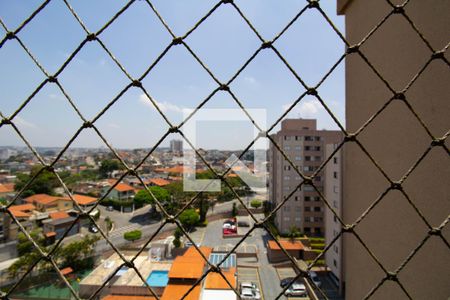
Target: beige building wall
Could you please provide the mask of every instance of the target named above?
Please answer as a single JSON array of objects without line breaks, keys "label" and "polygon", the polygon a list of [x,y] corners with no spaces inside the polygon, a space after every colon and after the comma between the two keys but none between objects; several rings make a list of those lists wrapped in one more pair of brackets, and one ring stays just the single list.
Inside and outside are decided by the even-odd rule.
[{"label": "beige building wall", "polygon": [[[342,211],[343,193],[342,189],[343,171],[343,162],[342,149],[338,150],[335,155],[332,155],[338,145],[336,144],[329,144],[325,146],[325,156],[328,157],[332,156],[325,169],[325,184],[324,193],[328,202],[333,208],[338,216],[342,218]],[[342,250],[342,238],[338,238],[326,252],[325,257],[326,264],[331,272],[331,276],[339,288],[339,289],[342,294],[343,271]],[[325,209],[325,239],[326,245],[330,245],[333,240],[341,232],[341,224],[334,213],[327,207]]]},{"label": "beige building wall", "polygon": [[[311,176],[322,163],[325,158],[324,153],[324,146],[329,143],[341,143],[343,134],[339,131],[316,130],[316,119],[286,119],[281,122],[281,130],[272,136],[274,140],[304,175]],[[288,233],[293,226],[306,235],[324,235],[324,206],[317,193],[312,186],[302,186],[302,190],[297,190],[281,208],[276,213],[275,223],[281,233]],[[269,171],[269,181],[270,199],[274,205],[278,205],[289,195],[302,180],[289,163],[271,143],[269,157],[270,162]],[[322,171],[314,180],[314,184],[323,192],[325,179]]]},{"label": "beige building wall", "polygon": [[[392,189],[355,229],[362,239],[388,271],[395,271],[428,234],[429,228],[399,191]],[[402,101],[395,99],[357,138],[393,181],[400,180],[431,144],[432,139]],[[432,52],[414,31],[401,14],[396,14],[387,20],[360,49],[367,58],[396,91],[402,91],[412,79],[432,56]],[[432,227],[437,227],[450,216],[450,155],[442,146],[433,148],[403,184],[404,190]],[[447,299],[450,295],[450,253],[448,245],[438,236],[431,236],[398,275],[398,279],[413,299]],[[405,97],[436,138],[442,138],[450,128],[450,68],[442,59],[434,59],[406,92]],[[391,92],[355,52],[346,58],[346,127],[349,132],[354,132],[392,97]],[[345,148],[343,217],[346,223],[352,223],[391,185],[353,142]],[[386,275],[355,238],[346,233],[344,243],[346,299],[361,299],[371,291]],[[442,50],[450,42],[450,1],[421,0],[409,2],[404,11],[428,40],[435,50]],[[385,16],[393,9],[384,1],[338,1],[338,11],[346,17],[346,37],[351,44],[357,44]],[[386,281],[373,295],[372,299],[408,299],[399,285],[392,281]],[[442,230],[443,237],[450,242],[450,229],[448,225]],[[449,50],[444,54],[449,60]],[[444,144],[450,146],[448,137]]]}]

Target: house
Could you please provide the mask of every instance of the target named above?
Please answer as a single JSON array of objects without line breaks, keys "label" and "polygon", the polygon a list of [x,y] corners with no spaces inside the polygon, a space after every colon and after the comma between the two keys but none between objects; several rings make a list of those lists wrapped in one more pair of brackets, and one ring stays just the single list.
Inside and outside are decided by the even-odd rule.
[{"label": "house", "polygon": [[14,187],[14,183],[0,183],[0,198],[3,198],[8,199],[13,197],[15,193]]},{"label": "house", "polygon": [[103,195],[107,193],[107,194],[106,198],[110,198],[120,200],[129,200],[133,198],[135,194],[135,189],[131,186],[127,184],[123,183],[119,183],[110,191],[109,191],[111,186],[115,184],[115,182],[109,181],[108,180],[108,184],[103,187],[102,192]]},{"label": "house", "polygon": [[73,203],[71,199],[67,197],[56,196],[52,196],[45,194],[35,194],[24,199],[26,203],[33,204],[36,208],[36,210],[42,212],[65,211],[73,209]]},{"label": "house", "polygon": [[[283,240],[279,240],[280,245],[293,257],[299,259],[304,259],[304,253],[305,247],[302,242],[297,240],[293,241]],[[280,248],[278,244],[273,240],[269,240],[267,244],[268,251],[267,252],[269,262],[274,263],[288,260],[288,258],[285,254]]]},{"label": "house", "polygon": [[[220,266],[222,275],[218,273],[212,272],[208,273],[205,280],[201,293],[200,300],[213,300],[217,299],[226,300],[237,300],[237,295],[233,289],[237,289],[237,265],[236,254],[230,254]],[[227,254],[225,253],[216,253],[212,252],[208,259],[209,262],[216,265],[224,259]],[[223,278],[224,276],[226,280]]]},{"label": "house", "polygon": [[[43,232],[46,238],[51,240],[63,238],[62,237],[68,229],[69,231],[66,236],[70,236],[79,233],[80,227],[79,223],[75,217],[71,217],[67,212],[62,211],[58,211],[49,214],[50,218],[42,221],[43,227]],[[76,220],[76,224],[69,230],[69,229]]]},{"label": "house", "polygon": [[82,209],[86,211],[91,209],[96,203],[98,199],[97,198],[79,194],[73,194],[72,197],[75,201]]},{"label": "house", "polygon": [[[8,208],[8,210],[20,223],[27,231],[31,231],[34,227],[34,223],[30,219],[34,212],[36,208],[33,204],[23,204],[21,205],[13,205]],[[2,217],[2,225],[0,229],[0,239],[5,240],[16,240],[18,234],[20,230],[18,226],[12,219],[9,214],[4,213]]]},{"label": "house", "polygon": [[157,186],[162,187],[167,185],[171,183],[171,182],[165,179],[161,178],[153,178],[146,181],[145,182],[146,185],[151,186]]},{"label": "house", "polygon": [[[189,290],[204,273],[206,262],[195,247],[190,247],[183,255],[176,258],[173,263],[168,274],[169,280],[168,284],[165,288],[161,300],[181,299],[184,294]],[[191,300],[199,300],[201,289],[201,284],[197,284],[184,299]],[[212,251],[212,248],[206,247],[200,247],[199,249],[205,257],[209,257],[209,255]]]}]

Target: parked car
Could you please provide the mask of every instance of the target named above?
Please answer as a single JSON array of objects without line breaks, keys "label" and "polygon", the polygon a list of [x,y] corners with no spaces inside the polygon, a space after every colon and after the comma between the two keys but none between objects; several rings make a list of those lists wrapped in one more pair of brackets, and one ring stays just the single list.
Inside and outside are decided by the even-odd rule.
[{"label": "parked car", "polygon": [[229,228],[225,228],[224,230],[223,228],[223,234],[225,235],[236,234],[237,232],[237,230]]},{"label": "parked car", "polygon": [[242,282],[240,288],[241,286],[241,290],[246,289],[252,289],[258,292],[259,292],[259,288],[257,286],[254,282]]},{"label": "parked car", "polygon": [[253,289],[249,289],[245,288],[246,289],[242,289],[241,292],[240,298],[243,300],[257,300],[261,299],[260,292]]},{"label": "parked car", "polygon": [[108,211],[113,211],[114,210],[113,206],[107,206],[106,209]]},{"label": "parked car", "polygon": [[302,283],[293,283],[285,292],[285,296],[290,297],[294,296],[297,297],[306,297],[308,296],[305,285]]},{"label": "parked car", "polygon": [[288,277],[283,279],[280,281],[280,285],[283,289],[285,287],[293,281],[294,277]]},{"label": "parked car", "polygon": [[88,229],[89,231],[93,233],[97,233],[99,231],[97,227],[93,224],[91,224]]},{"label": "parked car", "polygon": [[312,271],[308,271],[310,272],[308,273],[311,279],[316,286],[320,288],[322,284],[316,272]]},{"label": "parked car", "polygon": [[224,229],[228,229],[232,228],[230,229],[234,229],[237,227],[233,224],[228,223],[224,223],[222,227]]}]

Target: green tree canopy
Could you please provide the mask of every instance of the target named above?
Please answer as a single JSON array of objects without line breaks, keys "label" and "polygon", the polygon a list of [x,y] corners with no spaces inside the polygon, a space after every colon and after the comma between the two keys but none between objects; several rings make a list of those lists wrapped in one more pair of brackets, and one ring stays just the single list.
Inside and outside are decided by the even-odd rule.
[{"label": "green tree canopy", "polygon": [[[27,197],[31,195],[44,193],[47,194],[53,194],[53,189],[60,186],[59,182],[55,174],[44,169],[34,180],[27,188],[22,195],[23,197]],[[17,178],[15,184],[15,190],[19,191],[43,168],[40,166],[34,166],[29,174],[21,173],[17,174]]]},{"label": "green tree canopy", "polygon": [[102,161],[101,162],[101,166],[100,164],[99,171],[100,175],[102,178],[106,178],[110,177],[111,173],[116,170],[120,170],[123,169],[123,165],[116,159],[106,159]]},{"label": "green tree canopy", "polygon": [[200,219],[200,215],[193,209],[186,209],[186,210],[182,212],[179,216],[179,219],[185,228],[191,228],[196,224],[198,223]]},{"label": "green tree canopy", "polygon": [[[163,204],[167,203],[170,199],[170,193],[165,189],[161,187],[157,186],[152,186],[148,188],[158,201]],[[156,202],[155,204],[154,198],[146,191],[148,190],[139,190],[141,191],[137,192],[134,198],[135,203],[140,205],[147,204],[152,204],[152,205],[154,209]]]}]

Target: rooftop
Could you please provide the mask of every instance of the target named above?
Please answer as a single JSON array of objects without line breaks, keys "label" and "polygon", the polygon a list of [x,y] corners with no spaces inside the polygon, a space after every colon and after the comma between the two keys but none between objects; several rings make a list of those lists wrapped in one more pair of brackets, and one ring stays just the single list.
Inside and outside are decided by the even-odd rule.
[{"label": "rooftop", "polygon": [[[287,250],[302,250],[304,249],[304,245],[299,241],[295,241],[293,242],[285,240],[280,240],[279,242],[284,249]],[[269,240],[271,241],[268,241],[268,245],[269,249],[274,250],[280,250],[280,248],[277,243],[273,240]]]}]

